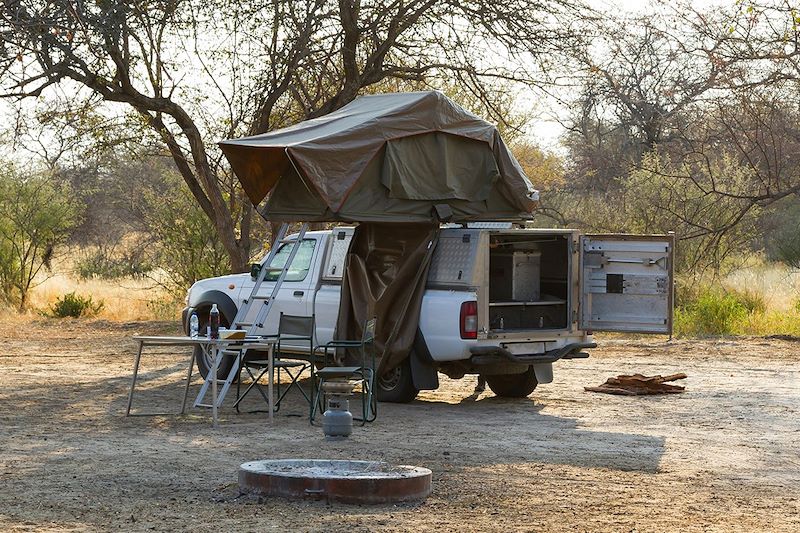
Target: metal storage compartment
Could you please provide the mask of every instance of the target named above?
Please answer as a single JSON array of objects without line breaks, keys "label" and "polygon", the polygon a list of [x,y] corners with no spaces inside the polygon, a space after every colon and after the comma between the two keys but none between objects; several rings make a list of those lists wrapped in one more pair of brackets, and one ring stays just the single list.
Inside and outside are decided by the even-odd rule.
[{"label": "metal storage compartment", "polygon": [[488,330],[495,333],[557,329],[568,329],[568,293],[570,270],[570,249],[568,235],[564,233],[500,232],[492,234],[489,245],[489,275]]},{"label": "metal storage compartment", "polygon": [[512,258],[512,300],[525,302],[536,301],[540,299],[540,279],[541,271],[540,266],[541,256],[541,252],[537,251],[525,251],[523,252],[514,252]]}]

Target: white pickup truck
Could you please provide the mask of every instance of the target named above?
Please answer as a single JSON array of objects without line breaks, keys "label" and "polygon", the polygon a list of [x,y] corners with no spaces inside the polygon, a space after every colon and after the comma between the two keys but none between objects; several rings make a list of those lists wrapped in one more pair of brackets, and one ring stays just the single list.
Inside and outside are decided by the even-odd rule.
[{"label": "white pickup truck", "polygon": [[[592,330],[669,334],[672,326],[674,236],[670,235],[585,235],[576,230],[536,229],[480,229],[449,227],[442,230],[434,253],[423,300],[417,337],[407,361],[378,379],[378,397],[383,401],[410,402],[420,390],[438,388],[438,371],[456,379],[472,373],[484,375],[491,390],[499,396],[525,397],[539,384],[553,380],[552,363],[561,359],[589,357],[584,350],[593,347]],[[316,317],[316,345],[332,340],[338,313],[342,274],[353,227],[307,232],[264,326],[263,334],[276,334],[279,313]],[[248,274],[236,274],[197,281],[188,292],[182,320],[186,329],[190,314],[196,310],[203,328],[211,305],[217,303],[223,325],[229,325],[242,301],[250,296],[255,280]],[[279,249],[271,266],[283,266],[291,249]],[[200,371],[206,376],[210,364],[198,356]],[[225,376],[232,363],[232,359],[223,363],[218,375]],[[260,290],[268,296],[273,285],[268,278]]]}]

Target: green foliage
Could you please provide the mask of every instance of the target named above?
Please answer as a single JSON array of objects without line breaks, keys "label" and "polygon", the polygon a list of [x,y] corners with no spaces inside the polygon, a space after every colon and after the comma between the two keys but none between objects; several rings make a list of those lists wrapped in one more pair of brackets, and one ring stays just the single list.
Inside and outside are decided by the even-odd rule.
[{"label": "green foliage", "polygon": [[76,318],[94,316],[98,314],[104,307],[104,303],[102,300],[95,302],[91,296],[84,297],[76,294],[75,292],[70,292],[58,299],[50,308],[50,316],[57,318],[64,318],[69,317]]},{"label": "green foliage", "polygon": [[76,273],[81,280],[94,279],[113,279],[128,278],[141,279],[151,272],[153,268],[148,259],[144,257],[143,251],[138,248],[134,250],[117,252],[113,247],[100,246],[95,250],[76,260]]},{"label": "green foliage", "polygon": [[676,297],[676,305],[674,327],[676,335],[684,337],[715,335],[726,335],[742,333],[763,334],[775,333],[770,327],[770,323],[774,324],[778,314],[773,313],[767,317],[767,304],[764,295],[756,291],[748,289],[724,289],[712,285],[700,289],[678,290]]},{"label": "green foliage", "polygon": [[217,233],[208,218],[185,187],[177,185],[174,189],[163,193],[145,189],[142,196],[143,213],[148,232],[153,239],[151,254],[151,262],[162,270],[167,275],[165,284],[170,291],[176,294],[181,294],[197,280],[229,273],[231,268],[230,259]]},{"label": "green foliage", "polygon": [[50,264],[59,247],[67,240],[79,221],[81,207],[70,188],[56,183],[44,174],[21,175],[13,167],[0,168],[0,283],[1,297],[22,309],[26,307],[28,291],[35,285],[35,280],[42,270],[50,268]]},{"label": "green foliage", "polygon": [[728,335],[733,333],[738,324],[748,316],[748,308],[735,294],[726,293],[719,289],[707,289],[702,291],[694,302],[683,307],[677,308],[675,312],[674,328],[678,336]]},{"label": "green foliage", "polygon": [[735,300],[747,310],[748,314],[762,314],[766,312],[767,308],[767,303],[763,294],[754,290],[748,289],[728,289],[728,295],[732,296]]},{"label": "green foliage", "polygon": [[[618,177],[603,191],[590,191],[572,188],[555,189],[545,195],[545,210],[559,212],[560,225],[579,227],[591,232],[606,233],[663,233],[674,231],[678,239],[676,265],[678,272],[694,280],[722,272],[736,265],[742,254],[756,235],[759,209],[741,198],[747,190],[750,177],[746,169],[730,158],[723,156],[705,166],[688,162],[674,163],[667,157],[654,152],[643,157],[641,164],[625,175]],[[725,176],[724,185],[717,183],[716,187],[727,195],[708,194],[709,184],[719,176]]]},{"label": "green foliage", "polygon": [[787,233],[783,233],[781,240],[776,243],[777,252],[777,256],[780,261],[793,268],[800,269],[800,232],[798,232],[793,235]]},{"label": "green foliage", "polygon": [[153,317],[157,320],[175,320],[179,318],[182,302],[172,295],[162,298],[158,298],[147,301],[147,307]]}]

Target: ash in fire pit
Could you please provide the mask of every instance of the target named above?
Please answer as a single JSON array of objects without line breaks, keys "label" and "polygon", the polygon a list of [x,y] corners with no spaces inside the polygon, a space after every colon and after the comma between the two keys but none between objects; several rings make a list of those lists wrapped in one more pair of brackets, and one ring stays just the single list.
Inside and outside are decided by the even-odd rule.
[{"label": "ash in fire pit", "polygon": [[367,461],[327,460],[304,459],[300,460],[271,460],[255,461],[242,464],[239,471],[240,492],[265,496],[278,496],[292,498],[316,498],[345,503],[367,503],[376,504],[423,500],[431,493],[431,471],[426,468]]}]

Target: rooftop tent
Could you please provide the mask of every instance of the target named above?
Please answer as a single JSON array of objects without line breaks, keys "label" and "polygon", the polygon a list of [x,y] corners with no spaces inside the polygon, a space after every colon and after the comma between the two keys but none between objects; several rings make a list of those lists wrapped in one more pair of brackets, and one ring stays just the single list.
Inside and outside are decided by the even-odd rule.
[{"label": "rooftop tent", "polygon": [[415,339],[428,269],[438,236],[439,219],[447,218],[456,222],[476,220],[518,220],[529,216],[539,197],[493,125],[469,113],[437,91],[364,96],[333,113],[269,133],[219,143],[252,203],[261,207],[260,212],[267,220],[287,222],[358,222],[346,260],[336,338],[360,338],[364,319],[378,316],[375,342],[380,356],[379,373],[393,369],[407,358]]},{"label": "rooftop tent", "polygon": [[265,218],[278,221],[417,222],[436,221],[431,212],[434,205],[447,204],[453,212],[452,221],[487,220],[517,220],[528,217],[535,206],[538,195],[493,125],[467,112],[437,91],[362,96],[334,113],[261,135],[224,141],[220,145],[253,204],[258,205],[267,200],[261,211]]}]

